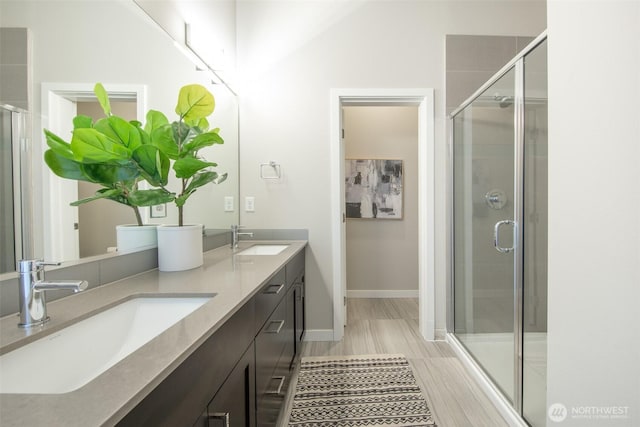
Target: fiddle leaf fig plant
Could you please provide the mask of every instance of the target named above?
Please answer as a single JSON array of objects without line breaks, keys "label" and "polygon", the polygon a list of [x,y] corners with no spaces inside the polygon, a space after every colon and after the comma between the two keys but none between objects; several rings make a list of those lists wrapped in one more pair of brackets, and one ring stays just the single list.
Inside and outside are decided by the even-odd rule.
[{"label": "fiddle leaf fig plant", "polygon": [[227,173],[220,175],[211,168],[218,166],[215,162],[208,161],[198,154],[201,149],[217,144],[224,144],[218,128],[209,130],[209,123],[207,117],[211,115],[215,108],[215,101],[213,96],[205,87],[195,84],[182,87],[179,93],[177,105],[175,111],[178,116],[178,120],[171,123],[162,112],[152,110],[147,113],[145,131],[150,135],[151,144],[172,161],[172,168],[176,177],[180,183],[180,192],[176,194],[173,200],[178,209],[178,226],[184,226],[184,217],[183,212],[186,201],[199,188],[210,183],[220,183],[227,179]]}]

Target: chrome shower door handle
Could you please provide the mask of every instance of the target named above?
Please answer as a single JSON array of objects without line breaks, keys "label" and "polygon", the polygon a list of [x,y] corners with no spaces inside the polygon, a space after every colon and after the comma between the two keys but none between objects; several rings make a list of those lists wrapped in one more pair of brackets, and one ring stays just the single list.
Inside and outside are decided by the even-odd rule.
[{"label": "chrome shower door handle", "polygon": [[[494,227],[494,240],[493,242],[495,249],[501,253],[509,253],[515,250],[516,242],[516,235],[515,230],[517,226],[516,222],[512,220],[503,220],[496,223]],[[513,246],[508,248],[501,247],[499,243],[499,230],[502,225],[512,225],[514,230],[513,235]]]}]

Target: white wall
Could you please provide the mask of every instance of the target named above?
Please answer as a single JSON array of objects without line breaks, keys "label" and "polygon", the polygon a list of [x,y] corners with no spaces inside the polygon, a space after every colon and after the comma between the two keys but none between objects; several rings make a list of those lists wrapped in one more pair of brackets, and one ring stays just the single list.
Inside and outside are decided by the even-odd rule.
[{"label": "white wall", "polygon": [[[546,28],[545,1],[342,1],[239,1],[237,12],[241,144],[242,196],[256,196],[256,214],[241,213],[241,222],[249,227],[308,228],[310,244],[307,254],[308,312],[308,327],[312,329],[332,329],[332,282],[329,171],[329,108],[331,88],[397,88],[432,87],[436,89],[436,265],[437,328],[445,328],[446,285],[447,277],[446,183],[448,162],[445,137],[446,122],[444,100],[444,42],[446,34],[536,35]],[[284,175],[283,181],[275,183],[259,179],[258,164],[271,160],[280,162]]]},{"label": "white wall", "polygon": [[[561,426],[640,426],[640,234],[640,107],[640,1],[548,1],[549,64],[549,238],[548,285],[549,295],[548,318],[548,404],[563,403],[570,414]],[[618,419],[574,418],[570,411],[587,407],[607,408],[612,406],[629,407],[625,417]]]},{"label": "white wall", "polygon": [[[237,162],[237,99],[221,85],[213,86],[203,73],[196,72],[195,67],[173,44],[172,40],[141,10],[130,1],[119,0],[69,1],[1,0],[0,27],[26,27],[31,31],[33,78],[32,97],[30,109],[33,121],[36,193],[42,191],[43,173],[50,174],[42,162],[43,146],[40,92],[42,83],[89,83],[102,82],[108,91],[110,84],[147,84],[147,107],[163,111],[171,120],[180,86],[196,82],[204,85],[216,96],[216,110],[210,120],[212,126],[219,126],[227,144],[210,148],[209,158],[220,163],[220,172],[227,163],[232,176],[225,188],[229,195],[237,194],[236,166]],[[189,202],[185,211],[186,221],[202,222],[210,226],[219,226],[209,222],[215,217],[225,226],[236,221],[236,214],[222,213],[222,194],[216,193],[216,186],[209,186],[198,191]],[[35,236],[43,235],[42,194],[36,194],[35,218]],[[168,207],[168,217],[158,222],[177,223],[177,209]],[[36,247],[36,255],[42,255],[41,248]],[[214,194],[219,198],[213,204]]]},{"label": "white wall", "polygon": [[343,120],[345,153],[346,159],[394,159],[403,161],[403,219],[347,219],[346,232],[347,296],[409,296],[418,294],[418,128],[418,106],[348,106],[343,108]]}]

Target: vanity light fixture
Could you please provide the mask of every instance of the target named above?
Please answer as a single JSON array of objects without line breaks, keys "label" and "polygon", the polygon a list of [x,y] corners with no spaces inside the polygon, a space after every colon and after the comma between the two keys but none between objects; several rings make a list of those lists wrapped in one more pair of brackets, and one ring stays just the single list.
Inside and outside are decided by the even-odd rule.
[{"label": "vanity light fixture", "polygon": [[221,80],[209,66],[191,49],[187,45],[187,47],[174,40],[174,44],[195,66],[197,71],[202,71],[206,72],[211,80],[212,84],[220,84],[223,82]]},{"label": "vanity light fixture", "polygon": [[184,36],[184,43],[185,49],[183,49],[184,53],[195,63],[197,71],[203,71],[207,73],[211,80],[212,84],[225,84],[222,80],[217,74],[215,70],[203,59],[194,48],[191,42],[191,35],[190,24],[185,23],[184,28],[185,29]]}]

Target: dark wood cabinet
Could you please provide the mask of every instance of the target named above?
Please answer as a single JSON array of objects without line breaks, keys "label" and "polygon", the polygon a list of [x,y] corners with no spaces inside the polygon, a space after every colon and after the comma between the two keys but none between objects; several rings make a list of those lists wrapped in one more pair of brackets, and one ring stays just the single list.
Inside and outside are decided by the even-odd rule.
[{"label": "dark wood cabinet", "polygon": [[274,427],[279,419],[294,365],[299,355],[305,328],[304,271],[305,258],[303,250],[271,277],[256,294],[163,381],[151,393],[120,421],[119,426],[155,426],[240,427]]},{"label": "dark wood cabinet", "polygon": [[118,426],[166,426],[170,427],[183,426],[191,426],[200,418],[202,413],[254,339],[254,303],[253,298],[243,306],[181,364],[132,410],[119,422]]},{"label": "dark wood cabinet", "polygon": [[252,343],[211,401],[194,427],[255,427],[255,349]]}]

